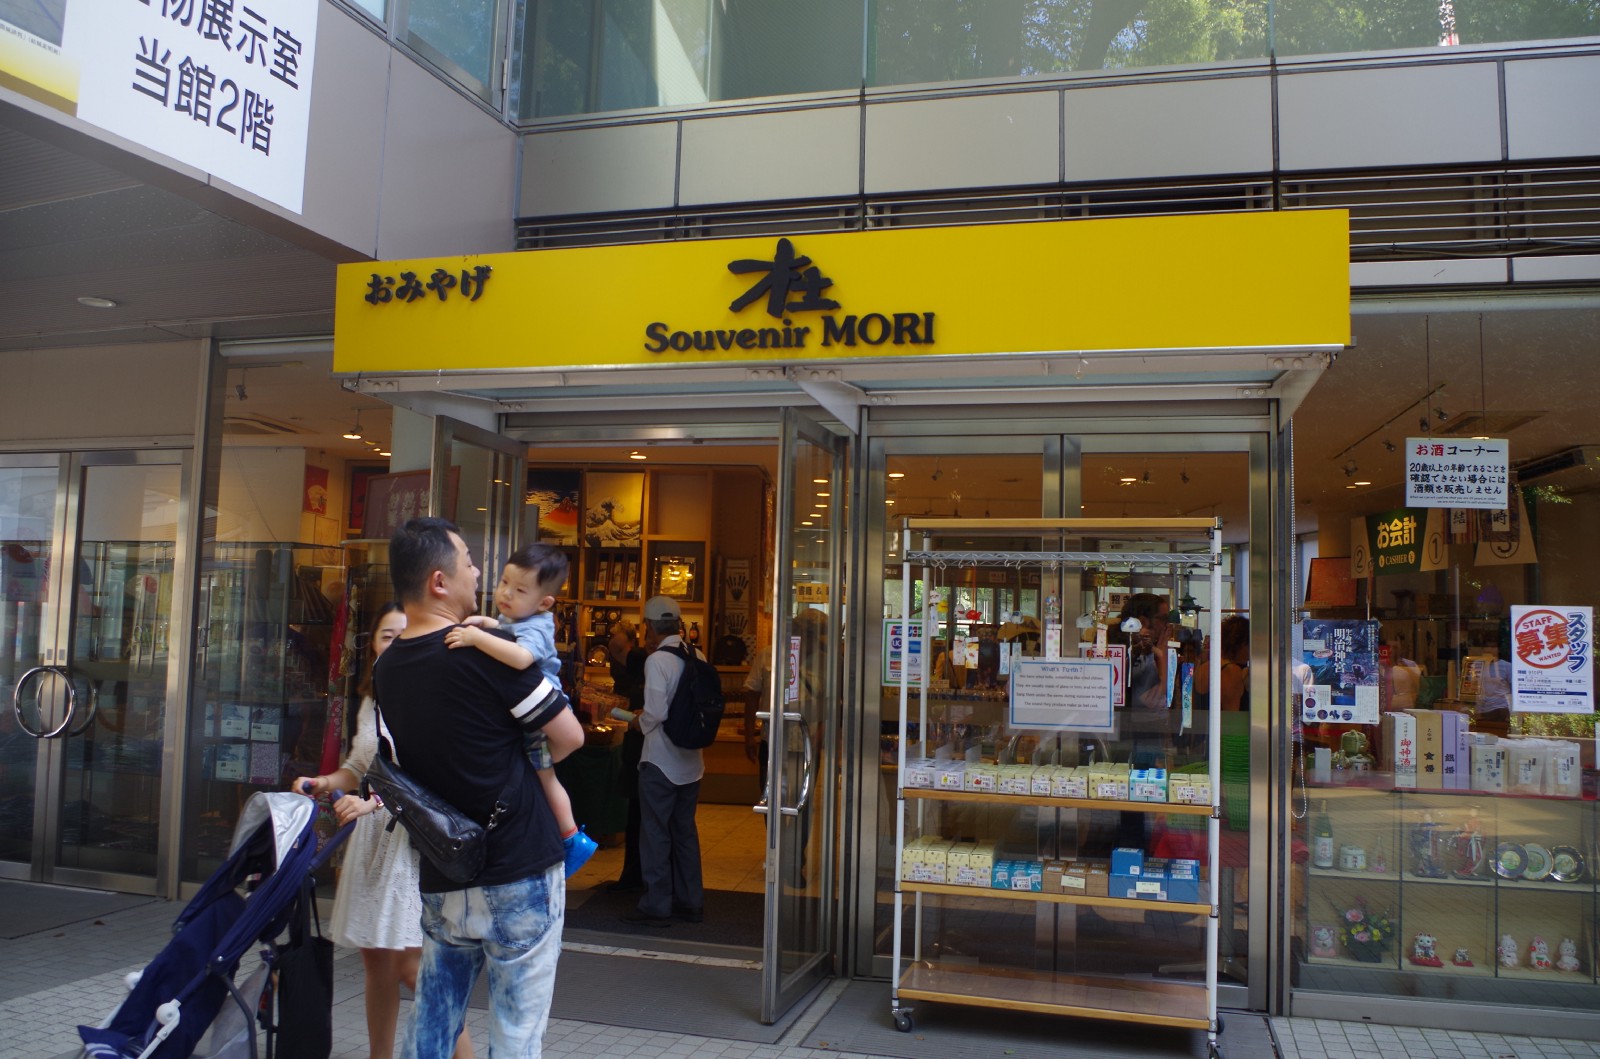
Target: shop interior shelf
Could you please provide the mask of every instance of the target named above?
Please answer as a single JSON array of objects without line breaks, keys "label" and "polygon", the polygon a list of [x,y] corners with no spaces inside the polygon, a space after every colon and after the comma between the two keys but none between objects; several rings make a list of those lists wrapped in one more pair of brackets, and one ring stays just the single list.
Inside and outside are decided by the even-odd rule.
[{"label": "shop interior shelf", "polygon": [[903,793],[905,798],[956,802],[1035,806],[1052,808],[1163,813],[1178,815],[1211,816],[1212,806],[1161,802],[1140,802],[1125,800],[1064,798],[925,788],[904,788]]},{"label": "shop interior shelf", "polygon": [[1200,1029],[1208,1029],[1206,990],[1202,984],[1158,981],[1150,979],[1071,975],[968,965],[949,965],[925,961],[911,964],[900,979],[898,991],[901,998],[959,1002],[968,1005]]},{"label": "shop interior shelf", "polygon": [[1021,891],[959,885],[902,881],[900,885],[901,892],[915,892],[964,897],[979,897],[1021,901],[1082,905],[1153,911],[1173,911],[1209,915],[1211,908],[1209,904],[1141,899],[1132,899],[1031,891]]}]

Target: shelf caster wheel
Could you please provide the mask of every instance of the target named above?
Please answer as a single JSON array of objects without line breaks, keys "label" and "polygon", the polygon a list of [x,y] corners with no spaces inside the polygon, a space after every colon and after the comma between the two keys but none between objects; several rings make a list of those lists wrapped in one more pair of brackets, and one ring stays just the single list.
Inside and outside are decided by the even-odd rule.
[{"label": "shelf caster wheel", "polygon": [[1219,1042],[1211,1042],[1208,1048],[1208,1059],[1225,1059],[1224,1053]]},{"label": "shelf caster wheel", "polygon": [[903,1033],[908,1033],[912,1031],[914,1025],[912,1016],[909,1011],[900,1010],[893,1012],[893,1021],[896,1030]]}]

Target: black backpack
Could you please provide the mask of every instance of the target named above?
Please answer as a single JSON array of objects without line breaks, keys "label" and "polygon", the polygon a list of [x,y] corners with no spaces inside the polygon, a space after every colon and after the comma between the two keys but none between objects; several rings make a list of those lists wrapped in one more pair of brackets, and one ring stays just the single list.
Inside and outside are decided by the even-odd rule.
[{"label": "black backpack", "polygon": [[725,704],[720,674],[713,665],[699,657],[691,649],[680,643],[677,647],[664,649],[683,659],[684,666],[662,727],[669,740],[681,749],[702,749],[713,743],[725,710]]}]

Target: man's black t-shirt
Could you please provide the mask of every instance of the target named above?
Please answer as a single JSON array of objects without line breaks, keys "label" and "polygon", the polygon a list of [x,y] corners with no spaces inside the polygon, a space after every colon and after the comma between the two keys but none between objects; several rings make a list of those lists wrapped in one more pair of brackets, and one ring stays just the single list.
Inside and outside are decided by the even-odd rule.
[{"label": "man's black t-shirt", "polygon": [[449,649],[443,641],[448,629],[393,641],[374,666],[374,686],[384,722],[392,736],[398,766],[424,786],[482,824],[487,822],[509,779],[512,808],[489,834],[485,866],[468,884],[455,884],[436,870],[426,857],[421,858],[420,890],[429,893],[509,883],[541,873],[564,859],[564,852],[556,824],[536,774],[523,749],[523,731],[509,711],[542,683],[538,666],[516,671],[474,648]]}]

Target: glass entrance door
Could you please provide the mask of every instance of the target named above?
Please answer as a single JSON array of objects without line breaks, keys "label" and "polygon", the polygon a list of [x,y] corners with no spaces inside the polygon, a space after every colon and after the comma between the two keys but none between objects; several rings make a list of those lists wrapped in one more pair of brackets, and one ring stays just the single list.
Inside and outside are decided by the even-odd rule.
[{"label": "glass entrance door", "polygon": [[784,409],[776,508],[777,539],[773,652],[766,724],[766,787],[759,811],[767,816],[765,922],[761,1018],[773,1024],[831,968],[836,799],[838,778],[837,725],[844,696],[841,659],[844,590],[843,547],[848,516],[848,441],[815,424],[793,409]]},{"label": "glass entrance door", "polygon": [[8,699],[0,733],[1,872],[11,877],[157,893],[163,806],[172,800],[162,778],[169,702],[177,695],[169,654],[186,454],[180,453],[98,452],[19,458],[1,467],[0,580],[0,678]]},{"label": "glass entrance door", "polygon": [[455,521],[482,574],[479,583],[479,612],[492,615],[492,594],[505,562],[516,546],[526,480],[526,444],[461,422],[441,417],[436,420],[434,458],[431,479],[430,513]]}]

